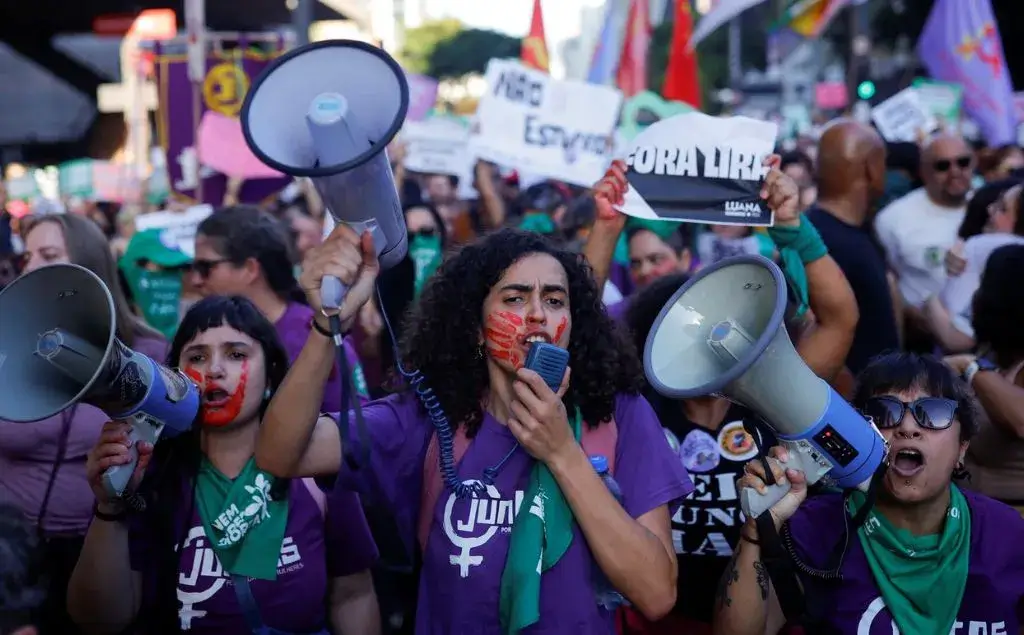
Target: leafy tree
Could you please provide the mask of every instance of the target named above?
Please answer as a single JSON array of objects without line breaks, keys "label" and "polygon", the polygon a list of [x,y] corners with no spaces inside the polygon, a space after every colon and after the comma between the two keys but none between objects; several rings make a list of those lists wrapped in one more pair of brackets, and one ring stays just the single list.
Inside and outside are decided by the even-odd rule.
[{"label": "leafy tree", "polygon": [[488,62],[494,58],[516,58],[520,56],[521,40],[495,31],[476,29],[467,29],[460,31],[453,36],[438,43],[429,57],[429,67],[428,74],[437,78],[457,78],[472,73],[484,73]]},{"label": "leafy tree", "polygon": [[477,29],[466,29],[460,21],[450,18],[426,22],[421,26],[407,31],[405,45],[400,56],[404,67],[411,72],[425,74],[439,79],[456,78],[472,73],[483,73],[489,60],[493,58],[519,57],[521,40],[493,31]]},{"label": "leafy tree", "polygon": [[430,59],[439,43],[453,38],[465,28],[458,19],[446,19],[429,21],[418,27],[405,31],[405,43],[400,55],[403,67],[409,72],[424,74],[430,74]]}]

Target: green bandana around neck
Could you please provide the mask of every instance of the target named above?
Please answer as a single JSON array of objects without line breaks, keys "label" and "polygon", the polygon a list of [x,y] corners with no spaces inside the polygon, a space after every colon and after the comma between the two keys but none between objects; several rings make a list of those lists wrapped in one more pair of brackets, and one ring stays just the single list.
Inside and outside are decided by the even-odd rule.
[{"label": "green bandana around neck", "polygon": [[553,220],[548,214],[540,212],[535,212],[531,213],[527,213],[522,219],[519,226],[520,230],[531,231],[546,235],[553,234],[556,230],[556,226]]},{"label": "green bandana around neck", "polygon": [[441,236],[417,234],[411,238],[408,252],[413,262],[415,274],[414,285],[414,297],[418,297],[425,283],[441,264],[442,259]]},{"label": "green bandana around neck", "polygon": [[224,570],[232,574],[267,580],[276,580],[277,564],[287,524],[289,507],[287,498],[279,501],[270,499],[270,492],[276,478],[257,468],[254,458],[250,458],[238,477],[232,480],[225,476],[204,456],[198,473],[196,487],[197,508],[208,539]]},{"label": "green bandana around neck", "polygon": [[[499,608],[501,624],[506,635],[513,635],[537,622],[540,617],[540,592],[541,574],[556,565],[569,548],[573,539],[574,516],[558,484],[546,465],[538,461],[532,467],[528,487],[523,498],[524,505],[529,505],[528,509],[520,508],[512,529],[506,562],[501,581]],[[570,421],[577,442],[581,439],[582,419],[578,407]]]},{"label": "green bandana around neck", "polygon": [[[857,532],[868,563],[883,600],[901,633],[949,633],[955,623],[967,582],[970,552],[971,518],[966,499],[956,486],[950,485],[950,505],[941,534],[914,537],[910,532],[894,527],[883,515],[872,510]],[[849,500],[850,513],[855,515],[865,501],[865,494],[855,490]]]}]

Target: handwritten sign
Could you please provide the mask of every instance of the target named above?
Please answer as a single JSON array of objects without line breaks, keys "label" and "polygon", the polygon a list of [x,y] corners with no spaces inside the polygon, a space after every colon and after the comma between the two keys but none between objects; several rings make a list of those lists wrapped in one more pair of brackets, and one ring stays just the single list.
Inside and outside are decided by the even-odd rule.
[{"label": "handwritten sign", "polygon": [[404,164],[407,170],[424,173],[450,175],[462,177],[468,173],[472,160],[468,147],[470,132],[468,123],[452,118],[444,117],[433,117],[419,122],[408,121],[403,128],[401,135],[407,146]]},{"label": "handwritten sign", "polygon": [[871,112],[871,118],[881,134],[888,142],[916,142],[920,134],[928,134],[938,129],[938,122],[932,113],[923,105],[916,89],[912,88],[907,88],[873,108]]},{"label": "handwritten sign", "polygon": [[486,75],[488,89],[480,101],[477,112],[479,128],[470,138],[470,155],[502,165],[541,174],[546,177],[580,185],[591,185],[600,178],[612,158],[612,137],[622,100],[622,94],[616,89],[579,82],[555,80],[545,73],[530,69],[513,60],[490,60]]}]

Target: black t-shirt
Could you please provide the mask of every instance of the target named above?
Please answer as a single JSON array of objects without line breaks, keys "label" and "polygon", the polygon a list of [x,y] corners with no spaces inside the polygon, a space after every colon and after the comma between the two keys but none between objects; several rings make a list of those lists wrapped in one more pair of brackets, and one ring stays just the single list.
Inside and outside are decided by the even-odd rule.
[{"label": "black t-shirt", "polygon": [[886,275],[886,262],[881,248],[868,228],[850,225],[818,207],[814,207],[805,214],[818,231],[830,253],[848,280],[858,303],[860,317],[846,362],[847,367],[856,375],[874,356],[899,348],[898,332],[889,284]]},{"label": "black t-shirt", "polygon": [[[776,444],[774,433],[747,408],[733,404],[715,431],[689,421],[680,403],[658,396],[648,396],[663,425],[679,439],[679,456],[694,482],[695,489],[672,518],[672,537],[679,564],[677,603],[673,611],[694,620],[709,623],[712,619],[717,586],[740,538],[740,531],[744,521],[736,485],[746,463]],[[754,434],[748,433],[743,421]]]}]

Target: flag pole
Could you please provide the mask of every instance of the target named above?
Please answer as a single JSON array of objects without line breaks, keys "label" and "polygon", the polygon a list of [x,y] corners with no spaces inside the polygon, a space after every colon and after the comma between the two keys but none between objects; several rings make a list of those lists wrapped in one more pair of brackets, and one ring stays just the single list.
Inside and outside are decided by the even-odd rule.
[{"label": "flag pole", "polygon": [[187,68],[191,87],[193,126],[193,149],[197,158],[195,163],[196,167],[195,199],[201,204],[204,200],[203,189],[202,168],[198,159],[199,154],[199,129],[202,115],[203,83],[205,79],[207,54],[206,47],[207,36],[205,26],[205,0],[185,0],[184,6],[187,35]]}]

